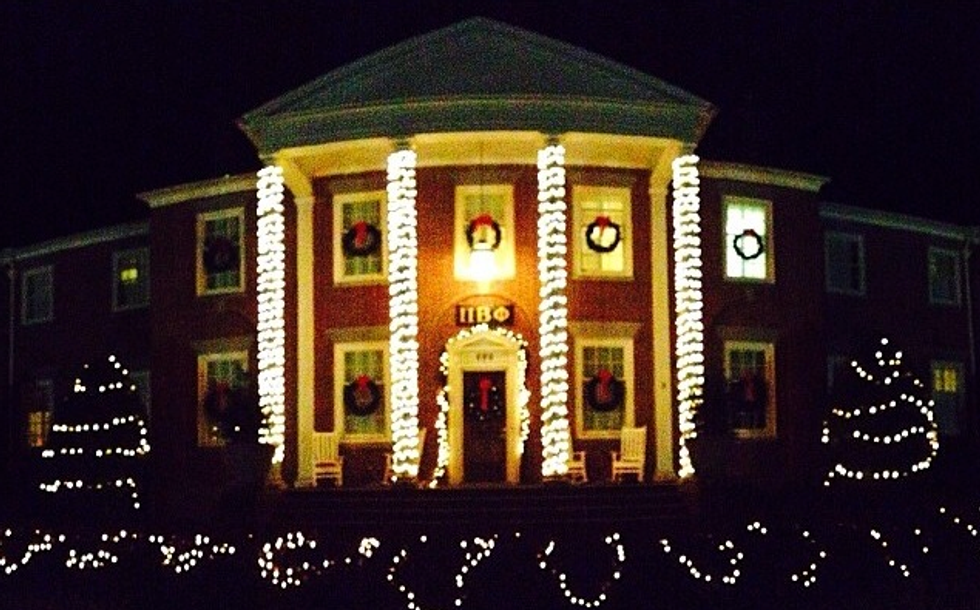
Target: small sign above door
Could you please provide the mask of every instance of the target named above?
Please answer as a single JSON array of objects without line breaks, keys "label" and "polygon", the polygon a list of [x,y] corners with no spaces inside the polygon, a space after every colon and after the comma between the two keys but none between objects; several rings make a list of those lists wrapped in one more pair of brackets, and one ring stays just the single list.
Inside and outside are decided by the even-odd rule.
[{"label": "small sign above door", "polygon": [[468,299],[466,302],[455,305],[456,326],[472,326],[480,324],[487,324],[491,326],[513,326],[514,304],[497,301],[480,301]]}]

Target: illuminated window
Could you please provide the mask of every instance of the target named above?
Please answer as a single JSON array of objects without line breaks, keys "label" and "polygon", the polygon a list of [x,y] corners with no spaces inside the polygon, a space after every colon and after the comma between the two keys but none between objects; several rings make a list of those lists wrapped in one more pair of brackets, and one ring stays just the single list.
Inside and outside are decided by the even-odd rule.
[{"label": "illuminated window", "polygon": [[387,281],[385,231],[385,192],[380,191],[365,193],[338,194],[334,196],[333,219],[334,279],[335,283],[382,282]]},{"label": "illuminated window", "polygon": [[947,361],[933,361],[931,365],[932,375],[932,398],[935,404],[934,411],[939,432],[944,435],[958,435],[961,431],[960,419],[964,405],[965,394],[964,381],[964,368],[962,363]]},{"label": "illuminated window", "polygon": [[945,305],[960,305],[960,257],[957,251],[935,248],[930,248],[928,254],[929,293],[930,303]]},{"label": "illuminated window", "polygon": [[238,208],[199,214],[197,218],[197,274],[198,282],[197,291],[199,295],[204,295],[239,292],[244,291],[244,273],[245,267],[244,244],[244,209]]},{"label": "illuminated window", "polygon": [[44,322],[53,320],[53,268],[48,266],[25,270],[22,276],[22,323],[26,325]]},{"label": "illuminated window", "polygon": [[[512,186],[504,184],[457,186],[455,192],[455,236],[454,240],[455,256],[455,278],[464,280],[503,279],[515,277],[514,207]],[[474,267],[472,253],[482,249],[492,252],[490,277],[481,277],[480,271]]]},{"label": "illuminated window", "polygon": [[825,239],[825,261],[826,287],[829,292],[854,295],[865,295],[865,266],[863,240],[861,235],[836,232],[826,232]]},{"label": "illuminated window", "polygon": [[337,343],[334,347],[334,396],[335,430],[342,431],[343,442],[386,442],[390,440],[389,427],[390,413],[387,389],[388,385],[387,342]]},{"label": "illuminated window", "polygon": [[573,238],[574,262],[573,277],[612,277],[627,278],[632,277],[632,246],[631,197],[629,188],[574,185],[572,193],[574,233]]},{"label": "illuminated window", "polygon": [[27,443],[29,447],[41,448],[46,445],[51,424],[54,404],[53,381],[49,379],[39,379],[34,382],[32,395],[30,396],[27,414]]},{"label": "illuminated window", "polygon": [[775,435],[776,429],[775,423],[776,416],[774,366],[774,344],[766,342],[744,341],[726,341],[724,345],[724,359],[726,386],[726,411],[730,429],[736,436],[747,437],[770,437]]},{"label": "illuminated window", "polygon": [[767,201],[742,197],[726,196],[724,200],[725,240],[724,246],[726,277],[730,278],[771,282],[774,278],[773,269],[771,220],[771,204]]},{"label": "illuminated window", "polygon": [[218,425],[208,414],[206,404],[209,393],[217,388],[228,390],[241,389],[247,381],[248,355],[246,351],[235,351],[204,354],[198,355],[198,445],[203,447],[224,445],[224,441]]},{"label": "illuminated window", "polygon": [[619,438],[621,428],[633,426],[633,340],[629,338],[577,338],[575,342],[576,406],[576,437],[585,439],[608,438]]},{"label": "illuminated window", "polygon": [[146,247],[114,253],[113,260],[113,309],[117,311],[147,306],[149,302],[150,279],[149,274],[149,251]]}]

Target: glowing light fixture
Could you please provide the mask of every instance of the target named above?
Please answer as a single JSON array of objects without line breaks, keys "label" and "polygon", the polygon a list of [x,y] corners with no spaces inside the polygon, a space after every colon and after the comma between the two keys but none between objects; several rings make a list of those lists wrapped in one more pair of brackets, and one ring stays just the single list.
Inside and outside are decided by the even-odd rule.
[{"label": "glowing light fixture", "polygon": [[389,155],[387,166],[387,233],[389,257],[388,274],[389,285],[391,404],[392,412],[392,469],[397,480],[417,477],[419,464],[418,429],[419,392],[418,387],[418,292],[417,269],[418,247],[416,198],[416,153],[408,148],[401,148]]},{"label": "glowing light fixture", "polygon": [[703,321],[702,266],[698,156],[684,155],[673,160],[673,204],[672,208],[674,265],[676,341],[675,345],[679,438],[679,478],[685,478],[695,473],[687,442],[696,437],[695,414],[702,401],[704,381],[704,332]]},{"label": "glowing light fixture", "polygon": [[285,409],[285,227],[283,198],[284,192],[283,169],[277,166],[267,166],[257,173],[257,191],[257,346],[258,386],[259,402],[263,417],[263,424],[259,432],[259,442],[275,446],[272,463],[281,463],[284,457]]},{"label": "glowing light fixture", "polygon": [[542,451],[543,455],[542,474],[546,479],[566,475],[571,443],[568,416],[568,321],[566,288],[567,284],[566,239],[567,209],[565,189],[564,147],[553,142],[538,152],[538,265],[540,284],[539,320],[541,373]]}]

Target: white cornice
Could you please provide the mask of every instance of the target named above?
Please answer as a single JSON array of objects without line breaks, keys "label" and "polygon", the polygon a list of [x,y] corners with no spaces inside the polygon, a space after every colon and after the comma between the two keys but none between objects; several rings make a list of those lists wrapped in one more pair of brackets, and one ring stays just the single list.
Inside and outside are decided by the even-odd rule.
[{"label": "white cornice", "polygon": [[136,194],[137,198],[147,203],[150,208],[162,207],[191,200],[201,199],[234,193],[255,190],[257,181],[255,174],[240,174],[232,176],[225,176],[220,178],[172,186]]},{"label": "white cornice", "polygon": [[0,258],[5,262],[14,262],[53,254],[58,252],[108,243],[134,237],[147,236],[149,230],[147,222],[135,222],[98,229],[91,231],[58,238],[18,248],[12,248],[0,253]]},{"label": "white cornice", "polygon": [[701,176],[714,179],[722,179],[761,184],[781,187],[812,192],[816,192],[831,179],[813,174],[737,163],[713,161],[701,161],[698,166]]},{"label": "white cornice", "polygon": [[980,241],[977,228],[952,224],[909,215],[857,207],[834,203],[825,202],[820,204],[820,215],[821,219],[856,223],[950,239],[976,242]]}]

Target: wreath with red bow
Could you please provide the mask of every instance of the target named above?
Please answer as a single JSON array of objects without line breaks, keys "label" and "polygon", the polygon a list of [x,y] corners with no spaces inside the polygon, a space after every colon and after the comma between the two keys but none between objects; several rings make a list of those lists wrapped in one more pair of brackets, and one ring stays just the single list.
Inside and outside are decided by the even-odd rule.
[{"label": "wreath with red bow", "polygon": [[[620,225],[614,222],[607,216],[598,216],[587,226],[585,235],[587,245],[589,249],[598,253],[608,253],[614,251],[618,246],[621,240],[621,229]],[[602,244],[603,236],[610,230],[613,234],[612,240],[607,244]]]},{"label": "wreath with red bow", "polygon": [[344,387],[344,404],[346,413],[362,416],[374,414],[381,402],[382,394],[380,387],[367,375],[360,375]]},{"label": "wreath with red bow", "polygon": [[342,245],[344,253],[349,256],[367,256],[375,253],[380,249],[381,241],[381,233],[379,229],[372,224],[362,220],[354,223],[350,227],[344,234],[342,238]]},{"label": "wreath with red bow", "polygon": [[485,421],[491,418],[500,418],[504,412],[504,396],[500,389],[489,376],[482,376],[473,387],[468,388],[465,395],[465,412],[471,418],[480,421]]},{"label": "wreath with red bow", "polygon": [[239,265],[239,248],[237,243],[226,237],[220,236],[210,236],[205,241],[203,255],[203,262],[205,269],[209,273],[217,273],[229,271],[237,269]]},{"label": "wreath with red bow", "polygon": [[[746,229],[734,237],[733,242],[733,246],[736,253],[742,260],[752,260],[757,258],[763,254],[764,250],[764,245],[762,237],[753,229]],[[751,243],[748,250],[746,247],[746,241]]]},{"label": "wreath with red bow", "polygon": [[[494,220],[490,214],[482,214],[473,218],[469,223],[466,230],[466,237],[468,245],[472,250],[475,243],[485,244],[489,244],[491,250],[496,250],[500,245],[502,238],[502,231],[500,225]],[[483,238],[488,230],[492,234],[492,239],[490,240]],[[478,235],[482,239],[477,239]]]},{"label": "wreath with red bow", "polygon": [[586,384],[584,390],[584,397],[587,405],[593,410],[601,412],[610,412],[620,408],[623,402],[625,391],[623,382],[619,380],[607,369],[600,369]]}]

